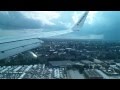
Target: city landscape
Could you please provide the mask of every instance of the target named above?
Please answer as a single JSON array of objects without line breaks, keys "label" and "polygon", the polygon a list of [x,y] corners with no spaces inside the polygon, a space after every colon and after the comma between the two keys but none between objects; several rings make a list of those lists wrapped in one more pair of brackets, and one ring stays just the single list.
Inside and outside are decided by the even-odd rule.
[{"label": "city landscape", "polygon": [[0,60],[0,79],[120,79],[120,42],[118,41],[113,41],[95,40],[91,40],[69,39],[41,39],[44,43],[39,47],[15,55],[2,60]]}]

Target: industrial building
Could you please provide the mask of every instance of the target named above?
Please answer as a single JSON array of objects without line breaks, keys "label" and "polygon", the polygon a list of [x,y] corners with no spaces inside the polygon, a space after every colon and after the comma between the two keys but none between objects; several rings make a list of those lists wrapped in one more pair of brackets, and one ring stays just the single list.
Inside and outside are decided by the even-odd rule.
[{"label": "industrial building", "polygon": [[65,61],[49,61],[49,66],[56,67],[63,67],[70,66],[74,64],[72,61],[67,60]]},{"label": "industrial building", "polygon": [[86,70],[85,69],[84,74],[87,79],[103,79],[102,75],[101,75],[95,70]]},{"label": "industrial building", "polygon": [[98,59],[94,59],[94,63],[97,64],[102,64],[103,62],[102,61]]},{"label": "industrial building", "polygon": [[79,71],[77,70],[68,70],[67,73],[67,77],[70,79],[84,79],[84,75],[79,73]]},{"label": "industrial building", "polygon": [[89,65],[94,63],[93,62],[88,60],[81,60],[81,63]]},{"label": "industrial building", "polygon": [[116,63],[116,65],[119,69],[120,67],[120,63]]}]

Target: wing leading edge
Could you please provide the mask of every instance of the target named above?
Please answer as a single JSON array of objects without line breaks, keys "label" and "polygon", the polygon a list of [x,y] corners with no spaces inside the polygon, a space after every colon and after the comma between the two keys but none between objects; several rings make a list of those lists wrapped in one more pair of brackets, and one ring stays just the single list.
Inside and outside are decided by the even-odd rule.
[{"label": "wing leading edge", "polygon": [[88,15],[89,11],[86,11],[83,15],[73,27],[72,29],[75,31],[79,31],[82,26],[83,26],[86,19]]}]

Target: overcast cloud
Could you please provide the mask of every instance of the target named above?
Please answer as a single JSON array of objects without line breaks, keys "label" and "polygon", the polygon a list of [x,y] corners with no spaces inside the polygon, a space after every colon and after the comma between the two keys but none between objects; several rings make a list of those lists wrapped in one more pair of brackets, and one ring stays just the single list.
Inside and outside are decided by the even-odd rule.
[{"label": "overcast cloud", "polygon": [[[0,29],[3,30],[9,30],[13,29],[17,30],[28,29],[43,29],[43,30],[47,29],[48,31],[57,30],[65,30],[71,28],[77,21],[83,13],[83,11],[46,11],[0,11]],[[120,12],[118,11],[90,11],[84,25],[79,32],[76,32],[63,35],[59,36],[55,36],[56,39],[56,37],[63,38],[79,38],[83,39],[84,38],[93,39],[97,39],[114,40],[120,40],[120,20]]]}]

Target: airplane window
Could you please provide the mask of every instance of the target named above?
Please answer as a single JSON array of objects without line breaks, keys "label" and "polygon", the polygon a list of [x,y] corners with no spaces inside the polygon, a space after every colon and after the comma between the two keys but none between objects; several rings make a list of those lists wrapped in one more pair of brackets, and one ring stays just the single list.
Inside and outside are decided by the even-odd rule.
[{"label": "airplane window", "polygon": [[120,19],[120,11],[0,11],[0,79],[120,79],[120,25],[119,27]]}]

